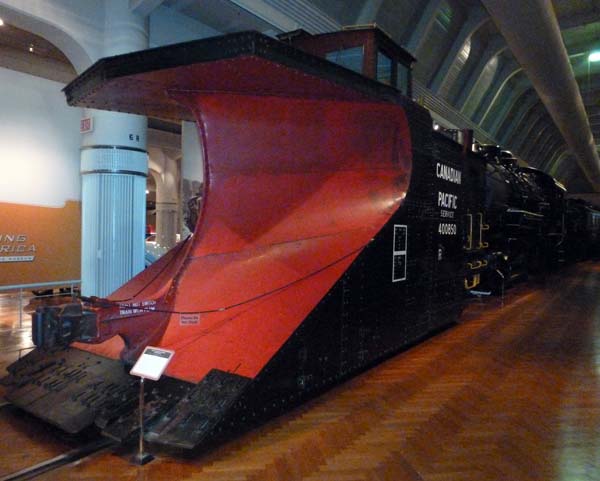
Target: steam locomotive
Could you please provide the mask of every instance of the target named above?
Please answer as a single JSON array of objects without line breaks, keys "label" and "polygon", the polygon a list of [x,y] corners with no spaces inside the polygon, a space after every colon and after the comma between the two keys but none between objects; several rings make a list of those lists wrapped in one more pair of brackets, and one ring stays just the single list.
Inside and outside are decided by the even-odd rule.
[{"label": "steam locomotive", "polygon": [[430,112],[411,100],[411,56],[375,27],[314,36],[298,31],[275,40],[255,32],[243,32],[102,59],[65,88],[68,104],[197,122],[203,149],[205,176],[202,209],[193,234],[106,299],[90,298],[66,305],[40,308],[33,316],[34,351],[10,366],[4,382],[10,402],[72,434],[94,425],[112,439],[127,440],[137,427],[137,383],[128,370],[147,345],[176,351],[164,375],[147,393],[144,415],[147,441],[178,448],[203,449],[282,412],[364,370],[457,320],[469,290],[494,290],[532,272],[544,272],[569,259],[577,260],[597,250],[597,210],[565,200],[565,189],[546,173],[518,166],[514,158],[493,145],[474,153],[471,135],[465,131],[461,144],[433,129]]}]

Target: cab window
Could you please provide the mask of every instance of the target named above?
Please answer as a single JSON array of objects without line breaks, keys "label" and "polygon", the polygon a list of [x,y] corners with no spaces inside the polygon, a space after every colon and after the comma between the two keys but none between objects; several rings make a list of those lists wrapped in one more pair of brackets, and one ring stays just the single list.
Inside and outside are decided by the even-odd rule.
[{"label": "cab window", "polygon": [[359,73],[362,73],[363,67],[363,46],[350,48],[326,53],[326,59],[339,65]]},{"label": "cab window", "polygon": [[377,80],[388,85],[392,85],[392,59],[380,51],[377,54]]}]

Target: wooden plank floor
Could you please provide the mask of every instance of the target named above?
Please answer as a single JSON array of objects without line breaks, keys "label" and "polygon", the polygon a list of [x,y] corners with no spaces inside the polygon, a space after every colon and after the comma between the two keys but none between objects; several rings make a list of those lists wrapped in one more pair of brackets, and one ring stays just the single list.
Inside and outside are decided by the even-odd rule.
[{"label": "wooden plank floor", "polygon": [[[498,298],[471,302],[460,324],[399,355],[313,401],[205,455],[186,460],[158,452],[158,458],[144,467],[130,466],[127,455],[106,452],[37,478],[47,480],[194,480],[235,481],[299,480],[322,481],[392,480],[396,481],[543,480],[600,480],[600,264],[586,262],[547,279],[543,285],[523,285],[509,291],[502,307]],[[47,448],[51,434],[16,413],[1,411],[0,475],[14,471],[19,449],[30,451],[34,459],[57,448]]]}]

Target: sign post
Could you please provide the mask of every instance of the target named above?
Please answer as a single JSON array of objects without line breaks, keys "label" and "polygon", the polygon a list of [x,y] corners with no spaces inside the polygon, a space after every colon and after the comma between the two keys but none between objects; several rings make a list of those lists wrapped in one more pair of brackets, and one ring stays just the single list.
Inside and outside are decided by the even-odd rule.
[{"label": "sign post", "polygon": [[133,464],[140,465],[146,464],[155,458],[149,453],[144,452],[143,438],[144,438],[143,416],[144,410],[144,380],[149,379],[155,381],[159,380],[174,355],[174,351],[148,346],[147,346],[130,372],[130,374],[140,377],[139,410],[139,450],[130,460]]}]

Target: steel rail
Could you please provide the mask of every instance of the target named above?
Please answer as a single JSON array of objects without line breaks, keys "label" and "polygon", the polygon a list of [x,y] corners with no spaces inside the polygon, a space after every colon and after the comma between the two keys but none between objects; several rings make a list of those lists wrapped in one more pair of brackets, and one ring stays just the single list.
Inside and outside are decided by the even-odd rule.
[{"label": "steel rail", "polygon": [[0,478],[0,481],[22,481],[34,478],[42,474],[59,468],[92,455],[98,452],[118,444],[116,441],[105,437],[102,437],[79,448],[55,457]]}]

